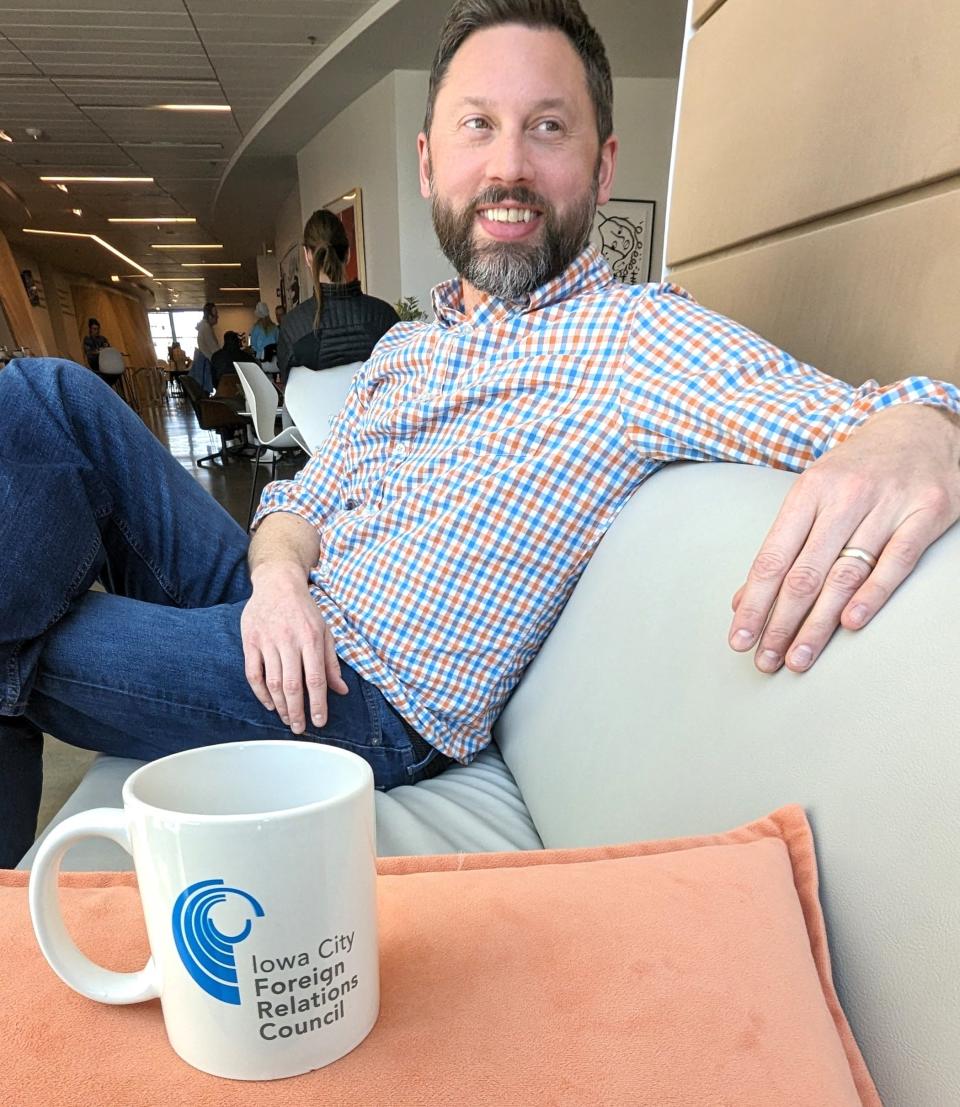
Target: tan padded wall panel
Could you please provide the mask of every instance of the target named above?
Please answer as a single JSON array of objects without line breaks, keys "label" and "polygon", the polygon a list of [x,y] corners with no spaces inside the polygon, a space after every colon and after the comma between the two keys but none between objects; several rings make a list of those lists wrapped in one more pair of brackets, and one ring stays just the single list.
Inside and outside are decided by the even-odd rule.
[{"label": "tan padded wall panel", "polygon": [[695,34],[689,44],[676,157],[667,263],[673,265],[800,222],[960,172],[960,11],[953,0],[727,0]]},{"label": "tan padded wall panel", "polygon": [[960,381],[960,184],[953,190],[795,235],[719,259],[672,269],[670,279],[687,288],[700,302],[747,325],[800,358],[856,384],[871,376],[885,383],[916,373]]}]

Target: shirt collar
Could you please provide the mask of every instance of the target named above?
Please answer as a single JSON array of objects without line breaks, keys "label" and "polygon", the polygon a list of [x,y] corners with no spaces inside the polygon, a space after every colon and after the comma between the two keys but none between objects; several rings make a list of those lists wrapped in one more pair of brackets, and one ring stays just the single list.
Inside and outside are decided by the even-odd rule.
[{"label": "shirt collar", "polygon": [[513,301],[506,301],[482,293],[480,302],[469,318],[463,307],[462,281],[459,277],[437,285],[432,291],[432,302],[437,321],[442,326],[448,328],[467,321],[478,324],[497,318],[505,318],[540,309],[606,287],[615,280],[613,272],[596,246],[588,245],[559,275],[539,287],[532,293]]}]

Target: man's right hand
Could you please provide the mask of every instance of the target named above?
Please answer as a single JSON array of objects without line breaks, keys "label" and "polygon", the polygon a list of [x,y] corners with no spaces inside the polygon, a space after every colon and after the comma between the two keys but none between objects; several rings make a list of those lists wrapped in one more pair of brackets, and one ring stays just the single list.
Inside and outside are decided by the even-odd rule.
[{"label": "man's right hand", "polygon": [[302,734],[306,727],[305,694],[308,700],[311,720],[315,726],[325,725],[327,718],[327,690],[346,695],[348,689],[342,677],[333,639],[308,589],[304,571],[297,565],[287,561],[258,564],[252,571],[253,593],[241,615],[241,632],[245,663],[245,676],[255,695],[268,710],[275,710],[294,734]]}]

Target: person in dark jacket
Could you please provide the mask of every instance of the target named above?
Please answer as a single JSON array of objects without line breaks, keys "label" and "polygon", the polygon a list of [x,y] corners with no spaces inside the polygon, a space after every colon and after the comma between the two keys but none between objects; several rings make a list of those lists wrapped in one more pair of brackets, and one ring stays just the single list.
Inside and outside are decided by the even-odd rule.
[{"label": "person in dark jacket", "polygon": [[291,367],[303,365],[315,370],[366,360],[379,340],[399,319],[393,307],[384,301],[363,293],[359,280],[345,281],[350,245],[343,225],[335,214],[320,208],[312,214],[304,227],[303,240],[304,255],[312,276],[314,294],[284,316],[280,329],[277,363],[284,385]]},{"label": "person in dark jacket", "polygon": [[224,374],[236,374],[234,362],[251,360],[250,356],[244,352],[241,342],[240,336],[237,332],[227,331],[224,335],[223,346],[214,353],[211,359],[212,382],[215,390],[218,386],[221,378]]}]

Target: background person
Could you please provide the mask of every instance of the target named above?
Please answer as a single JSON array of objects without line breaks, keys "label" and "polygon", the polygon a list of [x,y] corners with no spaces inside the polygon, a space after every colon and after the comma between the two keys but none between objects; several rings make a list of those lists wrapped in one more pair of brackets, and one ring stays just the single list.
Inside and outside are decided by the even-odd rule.
[{"label": "background person", "polygon": [[303,238],[304,256],[312,276],[314,294],[287,314],[281,326],[277,360],[284,386],[291,367],[302,365],[315,370],[366,360],[379,340],[399,319],[393,307],[384,301],[363,293],[359,280],[345,281],[346,268],[350,254],[349,242],[343,225],[336,215],[322,208],[312,214],[304,227]]},{"label": "background person", "polygon": [[261,301],[256,304],[255,313],[256,321],[250,332],[249,341],[258,361],[262,361],[265,356],[266,347],[278,342],[278,326],[270,318],[270,309],[265,302]]},{"label": "background person", "polygon": [[103,379],[99,369],[99,351],[105,347],[109,347],[110,343],[106,337],[100,333],[100,322],[92,316],[88,321],[88,332],[83,341],[83,349],[85,358],[90,369]]},{"label": "background person", "polygon": [[224,337],[223,347],[215,352],[211,360],[211,376],[214,390],[218,388],[222,377],[227,374],[232,375],[238,375],[234,363],[238,361],[250,361],[249,356],[245,351],[243,347],[240,334],[233,331],[226,331]]},{"label": "background person", "polygon": [[182,373],[187,371],[191,364],[191,360],[186,354],[179,342],[175,341],[168,349],[168,363],[171,371],[178,373]]},{"label": "background person", "polygon": [[191,376],[198,384],[205,394],[209,395],[213,390],[214,385],[212,379],[211,360],[221,345],[215,330],[219,317],[217,306],[212,302],[206,302],[203,307],[203,317],[197,325],[197,344],[192,361]]}]

